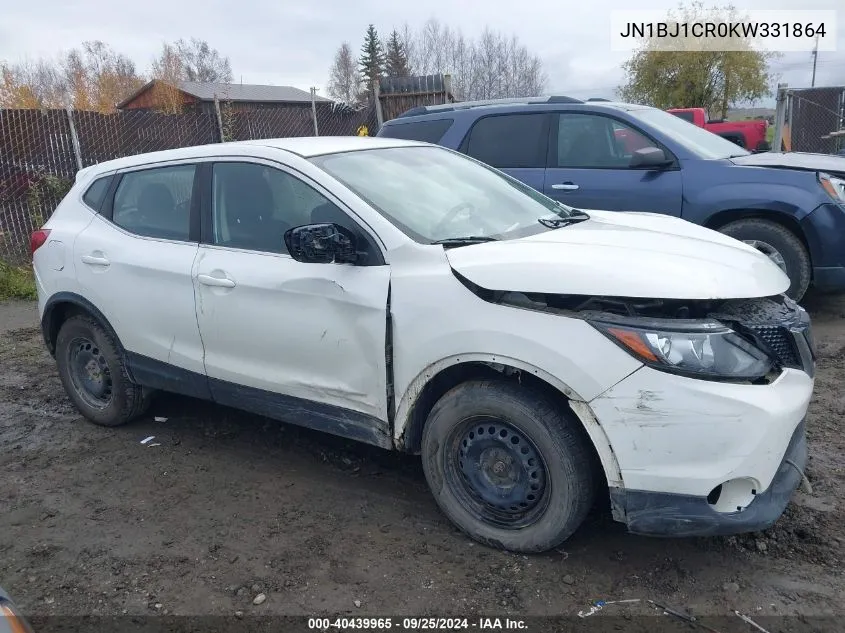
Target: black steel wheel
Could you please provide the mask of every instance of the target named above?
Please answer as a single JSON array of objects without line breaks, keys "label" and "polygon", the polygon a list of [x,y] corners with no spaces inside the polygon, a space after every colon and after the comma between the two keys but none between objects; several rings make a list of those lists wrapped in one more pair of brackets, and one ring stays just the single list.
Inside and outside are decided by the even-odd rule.
[{"label": "black steel wheel", "polygon": [[113,334],[89,315],[77,315],[69,318],[60,327],[56,341],[56,359],[60,378],[67,394],[81,414],[94,423],[105,426],[115,426],[123,424],[143,413],[149,404],[149,393],[142,387],[133,383],[126,368],[122,351]]},{"label": "black steel wheel", "polygon": [[440,508],[461,529],[474,539],[493,547],[521,552],[541,552],[557,546],[572,534],[583,521],[592,505],[595,491],[593,452],[584,429],[573,415],[554,404],[542,394],[513,381],[468,381],[451,389],[432,408],[423,430],[422,459],[426,478]]},{"label": "black steel wheel", "polygon": [[79,336],[71,341],[64,351],[68,356],[67,361],[71,382],[77,394],[91,407],[97,409],[105,409],[109,404],[113,395],[113,385],[107,360],[97,345],[87,337]]},{"label": "black steel wheel", "polygon": [[486,416],[468,419],[456,426],[451,436],[453,458],[449,460],[446,474],[455,490],[466,504],[486,522],[507,529],[519,529],[533,523],[543,512],[548,501],[547,472],[545,463],[540,453],[526,434],[503,420]]}]

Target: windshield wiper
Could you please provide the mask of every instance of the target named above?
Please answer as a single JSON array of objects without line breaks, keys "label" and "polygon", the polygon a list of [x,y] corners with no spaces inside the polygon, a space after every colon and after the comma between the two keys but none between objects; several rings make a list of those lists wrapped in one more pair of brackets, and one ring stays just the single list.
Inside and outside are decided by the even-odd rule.
[{"label": "windshield wiper", "polygon": [[548,228],[554,229],[563,227],[578,223],[589,219],[590,215],[578,210],[573,210],[568,216],[556,218],[537,218],[539,223]]},{"label": "windshield wiper", "polygon": [[446,246],[458,246],[475,244],[494,241],[498,241],[498,238],[490,236],[462,236],[458,237],[452,237],[434,241],[431,244],[438,244]]}]

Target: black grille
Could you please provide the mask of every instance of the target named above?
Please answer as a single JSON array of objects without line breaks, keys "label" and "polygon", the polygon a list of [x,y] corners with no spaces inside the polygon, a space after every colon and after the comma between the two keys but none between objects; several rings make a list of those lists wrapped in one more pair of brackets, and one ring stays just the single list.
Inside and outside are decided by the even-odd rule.
[{"label": "black grille", "polygon": [[787,327],[771,325],[757,325],[748,327],[768,348],[772,354],[776,357],[779,363],[785,367],[803,369],[800,355],[796,347],[794,335]]}]

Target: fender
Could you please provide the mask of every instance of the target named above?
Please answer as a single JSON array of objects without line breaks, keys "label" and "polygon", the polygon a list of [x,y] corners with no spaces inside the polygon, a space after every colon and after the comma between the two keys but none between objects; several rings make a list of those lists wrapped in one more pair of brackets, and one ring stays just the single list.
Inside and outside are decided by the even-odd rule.
[{"label": "fender", "polygon": [[71,304],[94,317],[109,333],[117,343],[121,354],[125,358],[126,353],[113,327],[101,311],[91,302],[77,293],[76,293],[64,291],[53,294],[46,302],[41,321],[42,334],[49,352],[55,358],[54,334],[57,334],[58,326],[54,323],[55,309],[61,304]]},{"label": "fender", "polygon": [[533,375],[562,394],[569,400],[571,409],[578,418],[594,445],[609,485],[613,487],[623,487],[621,471],[604,429],[593,414],[588,403],[563,381],[544,370],[514,358],[505,356],[480,353],[473,353],[450,356],[439,360],[429,365],[412,380],[402,397],[396,412],[394,428],[394,445],[398,448],[402,447],[414,407],[427,384],[442,371],[450,367],[471,363],[484,363],[492,365],[505,365]]},{"label": "fender", "polygon": [[818,205],[818,197],[804,188],[788,184],[737,183],[714,184],[696,196],[692,196],[684,210],[690,209],[691,213],[686,219],[709,225],[714,217],[726,211],[747,210],[777,213],[788,216],[795,221],[800,221]]}]

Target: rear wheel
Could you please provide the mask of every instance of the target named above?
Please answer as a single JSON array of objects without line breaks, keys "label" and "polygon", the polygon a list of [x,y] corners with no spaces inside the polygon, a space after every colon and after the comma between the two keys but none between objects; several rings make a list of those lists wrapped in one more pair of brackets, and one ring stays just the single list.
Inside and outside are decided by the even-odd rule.
[{"label": "rear wheel", "polygon": [[730,223],[718,229],[723,233],[750,245],[766,255],[787,274],[791,283],[786,294],[796,301],[801,299],[808,288],[811,278],[811,262],[809,254],[801,241],[792,231],[780,224],[757,218],[749,218]]},{"label": "rear wheel", "polygon": [[474,381],[459,385],[445,394],[432,409],[423,432],[422,449],[423,466],[428,483],[441,509],[456,525],[474,539],[494,547],[522,552],[540,552],[553,548],[569,537],[583,521],[592,505],[595,488],[589,443],[578,422],[552,405],[540,394],[519,385],[501,381]]},{"label": "rear wheel", "polygon": [[79,315],[70,318],[61,325],[56,342],[56,357],[60,379],[69,397],[83,416],[96,424],[106,426],[116,426],[126,423],[144,412],[149,404],[149,398],[142,387],[131,382],[115,340],[97,321],[87,316]]}]

